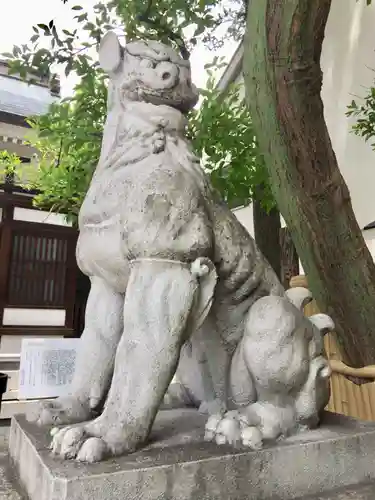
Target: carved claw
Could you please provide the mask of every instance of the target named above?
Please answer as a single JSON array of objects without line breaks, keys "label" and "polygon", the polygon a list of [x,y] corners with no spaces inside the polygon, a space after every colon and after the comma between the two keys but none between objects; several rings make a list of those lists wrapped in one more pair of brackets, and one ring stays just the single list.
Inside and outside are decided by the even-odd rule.
[{"label": "carved claw", "polygon": [[66,427],[57,432],[54,436],[52,442],[52,453],[55,455],[59,455],[63,458],[67,459],[71,459],[76,457],[83,443],[84,443],[85,435],[84,431],[82,427]]},{"label": "carved claw", "polygon": [[215,440],[216,430],[219,424],[222,419],[222,415],[220,414],[214,414],[209,417],[206,423],[205,427],[205,431],[204,440],[207,441],[211,441]]},{"label": "carved claw", "polygon": [[74,427],[71,426],[60,429],[55,428],[51,430],[51,434],[53,437],[50,449],[52,450],[52,454],[65,459],[75,459],[78,461],[92,463],[100,461],[109,454],[108,446],[103,439],[96,437],[90,437],[82,425],[79,425]]},{"label": "carved claw", "polygon": [[205,427],[205,441],[213,441],[220,445],[228,444],[234,446],[235,446],[241,443],[245,446],[255,450],[261,449],[263,445],[263,437],[261,432],[256,426],[249,426],[238,411],[231,411],[222,416],[220,414],[212,415],[208,420]]},{"label": "carved claw", "polygon": [[257,450],[262,449],[263,445],[263,437],[261,432],[258,428],[253,426],[249,426],[244,428],[241,433],[241,439],[243,445],[252,449]]},{"label": "carved claw", "polygon": [[90,419],[91,415],[91,410],[88,405],[83,405],[78,399],[71,397],[67,397],[65,398],[59,398],[53,401],[44,401],[32,406],[32,407],[27,413],[27,420],[40,426],[49,425],[63,425],[86,421]]},{"label": "carved claw", "polygon": [[92,463],[101,461],[108,453],[108,448],[106,443],[102,439],[95,437],[91,437],[84,442],[79,451],[76,457],[76,460],[82,462]]}]

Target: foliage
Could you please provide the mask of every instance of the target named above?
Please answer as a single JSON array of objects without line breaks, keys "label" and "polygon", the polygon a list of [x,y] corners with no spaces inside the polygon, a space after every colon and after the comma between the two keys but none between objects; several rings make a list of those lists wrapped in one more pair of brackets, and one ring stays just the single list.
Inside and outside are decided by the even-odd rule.
[{"label": "foliage", "polygon": [[356,121],[352,128],[353,132],[357,135],[364,138],[367,141],[371,141],[371,146],[375,151],[375,87],[371,87],[360,105],[354,99],[348,107],[347,116],[355,117]]},{"label": "foliage", "polygon": [[[368,88],[368,92],[360,105],[354,99],[348,107],[347,116],[357,118],[356,122],[352,128],[353,132],[357,135],[364,138],[366,142],[371,141],[371,146],[375,151],[375,86]],[[366,5],[372,5],[372,0],[366,0]]]},{"label": "foliage", "polygon": [[66,214],[70,220],[75,220],[99,158],[103,125],[106,115],[106,89],[103,75],[99,75],[94,79],[82,80],[76,88],[74,97],[52,105],[48,114],[29,121],[36,133],[37,139],[29,141],[40,153],[40,160],[35,171],[28,174],[28,188],[40,191],[33,201],[37,206]]},{"label": "foliage", "polygon": [[[29,121],[38,138],[30,141],[40,152],[40,161],[35,170],[28,171],[28,188],[42,191],[35,198],[35,203],[40,207],[67,214],[70,220],[75,221],[100,155],[101,135],[105,115],[106,93],[104,78],[95,80],[96,85],[87,92],[79,86],[73,98],[52,106],[49,114]],[[267,176],[262,157],[259,152],[250,117],[246,107],[242,103],[240,86],[232,86],[224,98],[216,88],[214,77],[211,73],[199,110],[193,111],[190,116],[188,134],[197,155],[204,158],[204,168],[215,186],[230,206],[246,205],[253,198],[255,186],[267,183]],[[269,187],[263,197],[263,203],[269,209],[274,203]]]},{"label": "foliage", "polygon": [[259,150],[251,118],[247,108],[243,103],[241,93],[243,89],[240,85],[231,85],[224,97],[216,87],[213,74],[209,73],[206,90],[202,90],[203,100],[200,108],[192,113],[190,119],[189,134],[197,155],[203,158],[203,167],[209,175],[214,186],[225,200],[231,207],[246,205],[254,198],[256,187],[262,185],[266,186],[262,196],[262,202],[267,210],[273,207],[274,201],[268,182],[268,177],[263,158]]},{"label": "foliage", "polygon": [[[12,53],[3,54],[12,61],[12,71],[21,74],[24,78],[28,75],[48,75],[51,66],[63,66],[66,76],[73,72],[80,76],[97,73],[98,65],[89,49],[97,49],[103,34],[111,28],[119,32],[128,40],[145,36],[177,45],[184,56],[188,57],[190,49],[199,42],[214,48],[222,45],[227,36],[238,40],[242,38],[245,19],[245,0],[182,0],[110,0],[107,4],[100,2],[94,6],[93,13],[87,12],[79,5],[73,5],[71,8],[76,27],[70,30],[59,28],[53,20],[33,26],[34,33],[29,43],[14,47]],[[221,25],[220,37],[216,35]],[[222,25],[226,26],[226,30],[222,32]],[[44,46],[47,40],[48,49]]]},{"label": "foliage", "polygon": [[8,151],[2,150],[0,153],[0,182],[3,183],[7,177],[15,178],[14,177],[21,162],[20,158],[14,153],[9,153]]},{"label": "foliage", "polygon": [[[76,23],[76,28],[71,30],[59,29],[52,20],[47,24],[39,24],[33,28],[35,33],[28,44],[14,48],[12,53],[5,54],[10,60],[11,70],[32,81],[34,75],[47,75],[51,64],[55,69],[63,67],[66,75],[74,73],[81,77],[73,97],[52,106],[48,114],[30,121],[34,130],[38,132],[38,141],[33,140],[31,144],[41,151],[40,163],[37,169],[30,173],[28,187],[41,191],[34,200],[38,206],[67,214],[71,220],[76,218],[99,157],[106,99],[105,75],[101,72],[95,57],[95,52],[104,33],[109,29],[121,31],[128,40],[138,36],[157,37],[168,43],[174,43],[187,58],[190,47],[199,42],[216,49],[224,41],[226,36],[242,37],[246,2],[242,0],[194,0],[187,2],[180,0],[159,0],[155,2],[140,0],[114,0],[107,4],[99,3],[94,7],[94,18],[78,4],[71,7]],[[225,98],[220,100],[211,71],[201,108],[191,115],[189,134],[197,154],[205,158],[204,165],[214,184],[230,205],[246,204],[253,197],[254,183],[264,183],[266,174],[253,132],[251,119],[240,98],[240,88],[231,88]],[[222,22],[226,23],[226,31],[217,36],[217,30]],[[272,204],[271,195],[265,194],[264,201],[268,207]],[[41,46],[47,40],[49,47]]]}]

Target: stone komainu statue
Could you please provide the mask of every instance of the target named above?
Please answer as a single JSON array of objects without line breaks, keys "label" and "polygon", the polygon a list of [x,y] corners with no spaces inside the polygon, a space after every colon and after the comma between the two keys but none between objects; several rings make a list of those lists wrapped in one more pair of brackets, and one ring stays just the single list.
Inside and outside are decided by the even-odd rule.
[{"label": "stone komainu statue", "polygon": [[[32,418],[40,424],[69,425],[54,432],[52,447],[55,454],[84,461],[97,461],[109,456],[133,451],[146,442],[157,412],[163,403],[195,406],[209,415],[205,437],[220,443],[240,442],[253,448],[262,447],[263,440],[274,439],[318,424],[320,412],[328,402],[330,370],[324,352],[322,333],[334,327],[329,317],[321,315],[306,319],[301,312],[304,301],[311,296],[306,289],[284,290],[250,235],[217,196],[202,170],[184,134],[186,123],[185,114],[197,103],[198,93],[191,81],[190,65],[168,46],[150,41],[135,41],[122,48],[115,34],[110,32],[103,39],[100,49],[100,64],[109,76],[108,115],[104,131],[101,156],[79,216],[80,233],[77,248],[77,261],[80,268],[91,280],[91,289],[87,305],[85,325],[71,395],[40,406]],[[179,382],[170,385],[175,373]]]}]

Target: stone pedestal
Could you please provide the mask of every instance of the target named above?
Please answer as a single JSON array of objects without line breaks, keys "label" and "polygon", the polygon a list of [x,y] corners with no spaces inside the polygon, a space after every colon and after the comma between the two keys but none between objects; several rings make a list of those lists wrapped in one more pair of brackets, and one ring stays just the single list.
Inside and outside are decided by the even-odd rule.
[{"label": "stone pedestal", "polygon": [[375,478],[375,425],[332,414],[325,414],[321,428],[289,439],[257,452],[227,447],[219,447],[202,441],[205,418],[194,410],[171,410],[160,412],[154,426],[150,444],[147,448],[133,454],[93,465],[80,464],[73,461],[65,461],[52,457],[47,447],[50,439],[46,431],[28,423],[23,416],[14,417],[10,437],[10,454],[18,472],[21,483],[28,493],[30,500],[112,500],[116,499],[137,500],[264,500],[274,498],[286,500],[310,494],[316,494],[347,485],[355,485]]}]

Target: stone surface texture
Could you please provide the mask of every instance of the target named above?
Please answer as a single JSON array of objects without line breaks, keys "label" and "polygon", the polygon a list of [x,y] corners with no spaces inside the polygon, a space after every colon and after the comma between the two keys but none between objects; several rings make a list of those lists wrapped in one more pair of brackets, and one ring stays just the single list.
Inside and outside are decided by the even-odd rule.
[{"label": "stone surface texture", "polygon": [[8,423],[0,420],[0,500],[26,500],[26,496],[22,491],[16,477],[16,472],[11,465],[9,460],[8,451],[9,424]]},{"label": "stone surface texture", "polygon": [[[319,429],[298,434],[258,451],[252,451],[242,447],[235,449],[227,445],[221,446],[203,441],[202,427],[205,417],[194,410],[165,410],[159,413],[151,435],[151,442],[146,448],[133,454],[110,459],[97,464],[85,464],[53,457],[48,449],[49,442],[43,429],[26,421],[24,417],[17,417],[13,420],[10,438],[10,452],[31,500],[110,500],[123,498],[129,500],[269,500],[273,499],[288,500],[306,495],[321,495],[336,488],[359,485],[375,479],[375,424],[360,422],[333,414],[324,414],[322,425]],[[342,491],[323,498],[342,500],[348,498]],[[372,486],[366,486],[355,490],[365,499]]]},{"label": "stone surface texture", "polygon": [[[53,434],[53,452],[63,458],[92,462],[134,451],[146,444],[155,417],[162,403],[177,406],[194,406],[210,416],[206,428],[206,439],[221,444],[241,442],[253,449],[261,448],[264,442],[316,426],[329,397],[329,367],[324,354],[323,333],[334,325],[325,314],[306,319],[301,310],[304,301],[312,297],[306,289],[284,290],[272,269],[260,253],[254,241],[227,206],[218,198],[185,136],[186,120],[184,114],[198,102],[197,90],[191,82],[190,65],[171,48],[153,41],[135,41],[122,48],[116,35],[111,31],[102,40],[99,55],[101,66],[109,75],[108,115],[104,130],[101,156],[79,216],[80,233],[77,248],[77,265],[91,278],[91,289],[86,310],[86,317],[71,395],[43,405],[28,419],[42,424],[69,424]],[[178,384],[170,385],[177,369]]]},{"label": "stone surface texture", "polygon": [[364,484],[354,487],[335,489],[337,490],[320,495],[307,496],[297,499],[300,500],[373,500],[375,497],[375,487],[374,483],[367,483],[369,484]]}]

